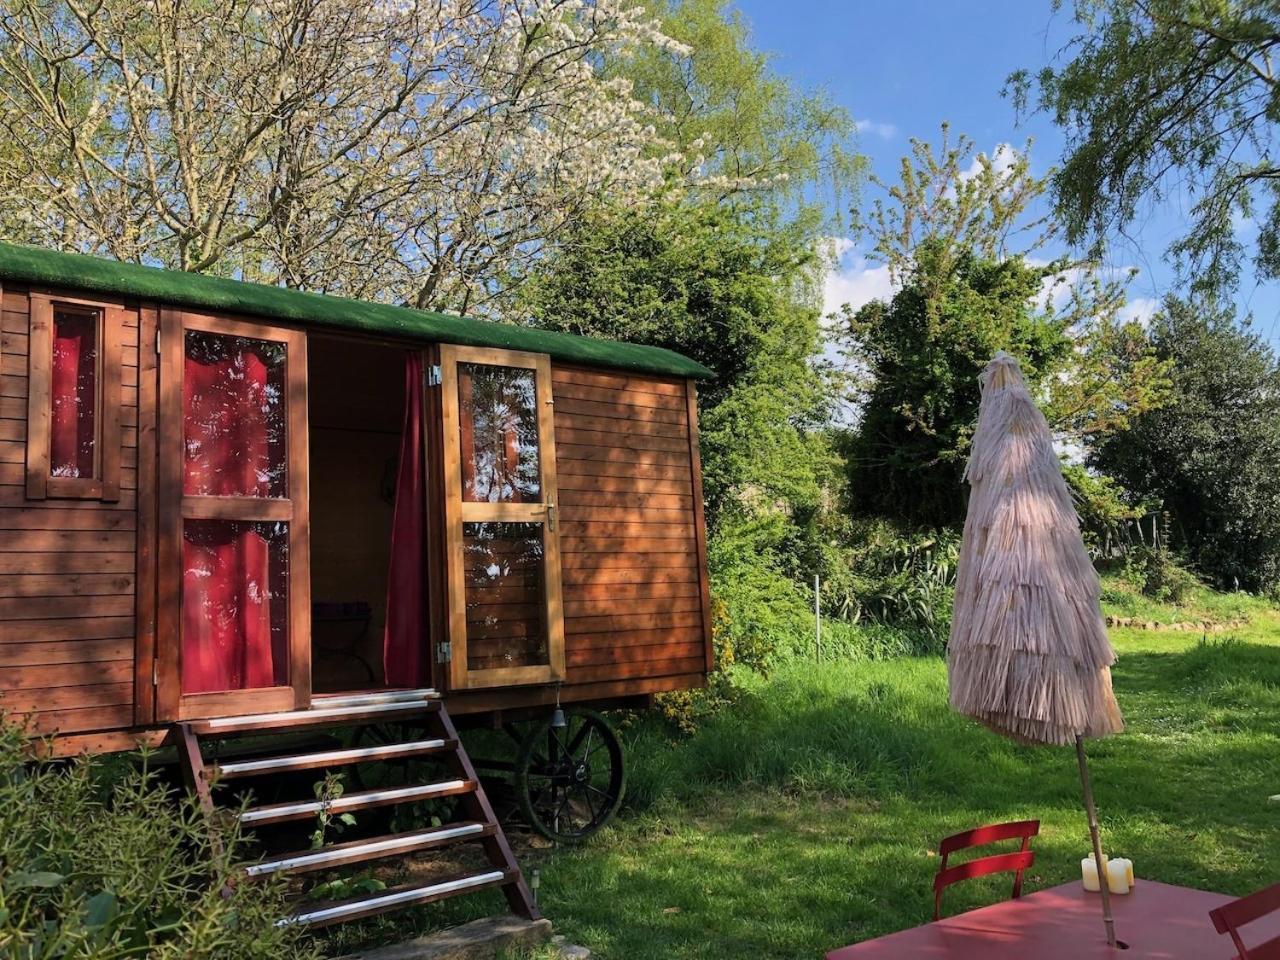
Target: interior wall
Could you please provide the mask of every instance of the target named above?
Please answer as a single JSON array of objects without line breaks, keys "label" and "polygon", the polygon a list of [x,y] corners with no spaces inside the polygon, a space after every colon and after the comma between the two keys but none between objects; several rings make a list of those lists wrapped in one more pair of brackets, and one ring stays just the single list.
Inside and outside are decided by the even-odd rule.
[{"label": "interior wall", "polygon": [[[317,692],[369,688],[383,684],[382,650],[395,478],[403,414],[404,353],[399,349],[315,335],[308,338],[309,386],[313,687]],[[358,604],[368,604],[368,617],[359,612]]]}]

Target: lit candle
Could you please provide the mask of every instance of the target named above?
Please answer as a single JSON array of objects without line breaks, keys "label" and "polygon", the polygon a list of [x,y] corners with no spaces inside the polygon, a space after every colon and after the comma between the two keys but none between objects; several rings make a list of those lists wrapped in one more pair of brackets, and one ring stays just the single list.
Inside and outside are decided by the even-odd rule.
[{"label": "lit candle", "polygon": [[[1084,889],[1089,892],[1099,892],[1100,888],[1099,872],[1092,854],[1081,860],[1082,878]],[[1105,870],[1107,859],[1104,854],[1102,862]]]},{"label": "lit candle", "polygon": [[1109,891],[1114,894],[1129,894],[1132,880],[1132,869],[1130,861],[1123,859],[1106,860],[1106,872]]}]

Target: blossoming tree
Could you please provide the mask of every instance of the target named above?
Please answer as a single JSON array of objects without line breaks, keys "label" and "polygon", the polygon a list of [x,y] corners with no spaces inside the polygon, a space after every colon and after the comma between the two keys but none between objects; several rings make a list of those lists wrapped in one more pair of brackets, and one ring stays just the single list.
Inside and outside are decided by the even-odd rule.
[{"label": "blossoming tree", "polygon": [[21,0],[3,0],[0,20],[0,232],[12,239],[334,293],[472,310],[495,293],[495,280],[516,269],[582,210],[601,200],[641,196],[667,179],[689,176],[698,161],[659,143],[648,110],[625,80],[606,76],[599,63],[645,48],[688,54],[626,0]]}]

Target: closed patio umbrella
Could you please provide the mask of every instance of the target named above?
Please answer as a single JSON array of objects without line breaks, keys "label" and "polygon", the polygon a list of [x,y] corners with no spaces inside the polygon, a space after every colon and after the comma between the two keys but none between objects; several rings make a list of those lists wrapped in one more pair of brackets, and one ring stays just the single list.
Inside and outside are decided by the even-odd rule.
[{"label": "closed patio umbrella", "polygon": [[1100,582],[1084,547],[1077,516],[1055,452],[1049,426],[1025,386],[1016,360],[1002,351],[984,369],[979,417],[966,476],[971,488],[960,558],[948,655],[950,707],[1019,742],[1075,746],[1094,851],[1101,881],[1103,915],[1109,943],[1116,943],[1083,739],[1121,731],[1123,723],[1112,689],[1110,667],[1115,658],[1100,607]]}]

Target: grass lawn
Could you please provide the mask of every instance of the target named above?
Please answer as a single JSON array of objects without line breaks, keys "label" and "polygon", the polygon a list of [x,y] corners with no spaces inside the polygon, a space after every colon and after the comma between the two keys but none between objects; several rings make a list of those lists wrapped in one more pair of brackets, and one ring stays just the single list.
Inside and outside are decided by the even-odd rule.
[{"label": "grass lawn", "polygon": [[[604,958],[787,958],[820,956],[824,950],[928,921],[938,838],[978,823],[1027,817],[1043,821],[1030,891],[1075,878],[1089,843],[1072,748],[1018,747],[948,712],[945,665],[939,658],[908,658],[877,662],[788,665],[767,679],[745,678],[742,701],[691,737],[677,742],[649,719],[627,729],[634,808],[589,846],[537,855],[543,907],[560,932]],[[1089,746],[1106,849],[1134,860],[1138,876],[1237,894],[1280,879],[1280,806],[1267,800],[1280,791],[1280,611],[1247,597],[1200,594],[1183,610],[1164,609],[1109,583],[1107,612],[1165,622],[1247,616],[1249,623],[1203,642],[1199,634],[1121,629],[1112,634],[1121,657],[1113,679],[1129,727],[1119,736]],[[951,913],[1007,896],[1007,879],[952,887],[943,906]],[[430,915],[432,923],[501,908],[496,902],[473,902]],[[377,939],[375,928],[347,935]]]}]

